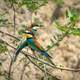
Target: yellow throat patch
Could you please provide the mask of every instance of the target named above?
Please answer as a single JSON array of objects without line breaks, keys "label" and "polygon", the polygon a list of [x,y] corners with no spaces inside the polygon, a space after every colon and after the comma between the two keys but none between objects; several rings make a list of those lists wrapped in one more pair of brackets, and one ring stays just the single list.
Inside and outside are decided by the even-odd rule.
[{"label": "yellow throat patch", "polygon": [[33,37],[31,34],[23,34],[22,37],[23,38],[25,39]]}]

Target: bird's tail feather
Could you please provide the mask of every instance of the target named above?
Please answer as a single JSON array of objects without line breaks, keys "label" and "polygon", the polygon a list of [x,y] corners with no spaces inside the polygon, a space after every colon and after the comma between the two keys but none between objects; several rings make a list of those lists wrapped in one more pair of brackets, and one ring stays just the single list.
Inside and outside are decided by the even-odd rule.
[{"label": "bird's tail feather", "polygon": [[27,46],[27,44],[24,40],[24,42],[18,46],[16,51],[14,55],[13,56],[13,62],[15,62],[18,56],[20,51]]},{"label": "bird's tail feather", "polygon": [[54,62],[50,59],[52,58],[47,52],[43,51],[42,50],[42,55],[43,55],[48,58],[49,62],[54,66],[56,67],[55,63],[52,63]]},{"label": "bird's tail feather", "polygon": [[18,48],[13,56],[13,62],[15,62],[17,58],[17,56],[20,54],[18,53],[22,50],[19,48]]},{"label": "bird's tail feather", "polygon": [[47,52],[43,51],[41,51],[42,55],[44,55],[46,57],[52,58]]}]

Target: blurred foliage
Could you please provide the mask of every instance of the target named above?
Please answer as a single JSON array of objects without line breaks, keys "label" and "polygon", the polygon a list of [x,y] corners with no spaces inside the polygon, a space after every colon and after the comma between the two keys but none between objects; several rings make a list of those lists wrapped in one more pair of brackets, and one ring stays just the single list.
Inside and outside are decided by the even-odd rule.
[{"label": "blurred foliage", "polygon": [[24,29],[20,29],[18,32],[19,35],[21,35],[26,31]]},{"label": "blurred foliage", "polygon": [[69,20],[71,22],[69,23],[76,24],[76,21],[77,23],[80,19],[80,15],[79,12],[75,9],[68,9],[66,12],[66,16]]},{"label": "blurred foliage", "polygon": [[61,30],[62,32],[66,32],[68,28],[67,27],[66,25],[62,25],[61,23],[57,22],[55,22],[57,29]]},{"label": "blurred foliage", "polygon": [[68,34],[72,34],[75,35],[80,36],[80,27],[79,29],[77,25],[76,27],[77,23],[78,21],[79,23],[80,17],[79,11],[78,13],[75,9],[68,9],[66,12],[66,17],[69,21],[67,24],[63,25],[61,23],[57,22],[55,22],[57,28],[63,32],[66,32],[68,29]]},{"label": "blurred foliage", "polygon": [[22,25],[20,30],[18,32],[19,35],[21,35],[26,31],[28,27],[24,25]]},{"label": "blurred foliage", "polygon": [[74,34],[72,35],[80,36],[80,28],[71,28],[69,32],[69,34]]},{"label": "blurred foliage", "polygon": [[57,5],[61,5],[64,4],[64,0],[51,0],[54,1]]},{"label": "blurred foliage", "polygon": [[67,25],[65,26],[66,25],[62,25],[58,23],[56,23],[56,27],[63,32],[66,32],[68,29],[68,34],[72,34],[78,36],[80,36],[80,28],[72,27],[67,27]]},{"label": "blurred foliage", "polygon": [[5,2],[9,2],[13,4],[15,4],[13,3],[17,4],[19,0],[4,0]]},{"label": "blurred foliage", "polygon": [[32,12],[33,12],[38,9],[42,6],[43,6],[49,1],[47,0],[22,0],[21,7],[22,5],[26,5],[26,7]]},{"label": "blurred foliage", "polygon": [[[25,5],[28,9],[29,11],[34,12],[41,7],[47,4],[48,2],[48,0],[5,0],[3,1],[10,2],[10,4],[13,4],[11,5],[16,4],[20,6],[18,7]],[[62,5],[64,2],[64,0],[52,0],[50,1],[57,3],[55,4]]]},{"label": "blurred foliage", "polygon": [[5,24],[8,20],[4,18],[4,15],[6,14],[0,14],[0,27],[6,27],[4,26]]},{"label": "blurred foliage", "polygon": [[[48,4],[48,0],[22,0],[21,5],[22,7],[22,5],[26,5],[27,8],[32,12],[36,11],[36,10],[45,5],[46,5],[47,2]],[[62,5],[64,2],[64,0],[52,0],[50,1],[57,3],[55,4]]]},{"label": "blurred foliage", "polygon": [[44,26],[42,21],[39,20],[39,18],[34,18],[35,24],[36,22],[37,27],[43,27]]},{"label": "blurred foliage", "polygon": [[0,40],[0,54],[3,53],[7,52],[8,50],[7,46],[6,46],[4,41]]},{"label": "blurred foliage", "polygon": [[[8,77],[8,72],[4,71],[6,70],[1,70],[3,71],[0,71],[0,78],[3,80],[15,80],[11,77],[12,76]],[[4,78],[1,78],[2,77]]]}]

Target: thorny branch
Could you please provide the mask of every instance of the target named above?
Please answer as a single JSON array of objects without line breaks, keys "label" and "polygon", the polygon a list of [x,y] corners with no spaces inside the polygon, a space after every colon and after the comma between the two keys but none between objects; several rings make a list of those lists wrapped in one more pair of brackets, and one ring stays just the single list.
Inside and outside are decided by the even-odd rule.
[{"label": "thorny branch", "polygon": [[[80,69],[78,69],[66,68],[57,67],[56,65],[56,67],[52,65],[49,64],[49,63],[37,58],[32,56],[28,54],[24,54],[27,52],[24,53],[23,51],[20,52],[26,56],[24,57],[27,57],[36,67],[37,65],[39,69],[40,67],[33,62],[30,58],[32,58],[41,62],[44,64],[45,64],[53,68],[54,70],[54,68],[57,69],[63,70],[76,72],[80,71]],[[5,43],[7,45],[16,50],[17,49],[5,41],[3,40]],[[39,70],[44,71],[42,69]],[[7,33],[5,33],[6,34],[7,36]],[[13,38],[15,38],[14,36]],[[0,30],[0,32],[1,32],[1,31]],[[3,31],[3,33],[4,33],[4,32]],[[9,36],[10,35],[8,35],[8,36]],[[11,35],[11,37],[12,37],[12,36]],[[17,38],[17,37],[16,36],[16,38]]]}]

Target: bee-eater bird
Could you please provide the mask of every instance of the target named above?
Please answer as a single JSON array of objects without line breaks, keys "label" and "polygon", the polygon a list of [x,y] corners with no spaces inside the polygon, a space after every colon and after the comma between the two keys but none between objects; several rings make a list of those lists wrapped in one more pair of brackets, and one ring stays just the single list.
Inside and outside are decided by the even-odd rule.
[{"label": "bee-eater bird", "polygon": [[37,41],[36,38],[35,38],[33,33],[29,31],[25,32],[25,34],[23,35],[23,39],[19,45],[18,46],[13,58],[13,61],[16,61],[17,57],[18,56],[20,51],[24,48],[28,46],[30,48],[32,49],[30,50],[36,51],[41,54],[48,58],[52,58],[42,47]]}]

